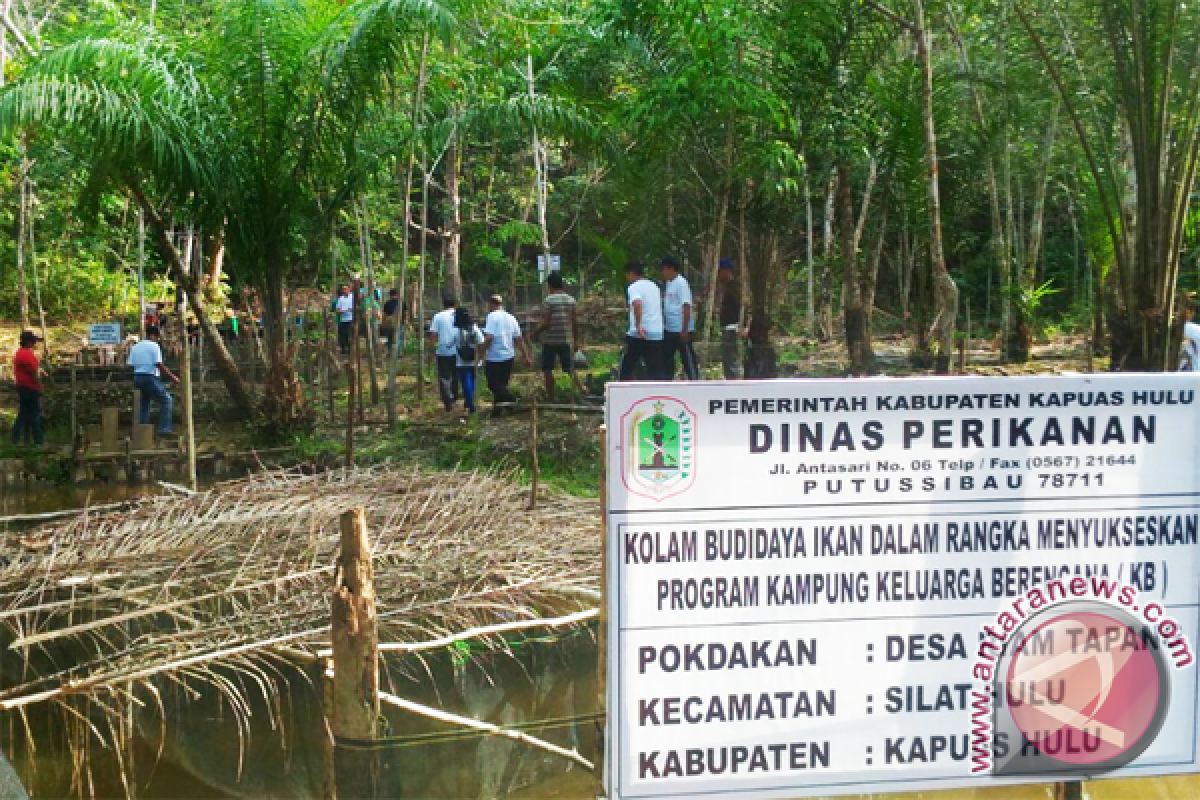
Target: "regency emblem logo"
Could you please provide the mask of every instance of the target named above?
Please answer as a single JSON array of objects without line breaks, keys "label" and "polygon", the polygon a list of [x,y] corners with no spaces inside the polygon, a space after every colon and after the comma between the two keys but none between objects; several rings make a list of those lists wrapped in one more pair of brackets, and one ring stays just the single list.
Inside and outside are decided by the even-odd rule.
[{"label": "regency emblem logo", "polygon": [[658,501],[682,494],[694,484],[697,458],[696,441],[696,415],[681,401],[668,397],[651,397],[638,402],[622,417],[623,451],[622,477],[627,489],[633,494]]}]

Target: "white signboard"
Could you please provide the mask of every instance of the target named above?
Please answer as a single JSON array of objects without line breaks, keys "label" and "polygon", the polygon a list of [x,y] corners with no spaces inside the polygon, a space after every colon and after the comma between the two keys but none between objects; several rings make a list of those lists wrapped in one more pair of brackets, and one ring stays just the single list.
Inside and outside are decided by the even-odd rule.
[{"label": "white signboard", "polygon": [[1199,375],[1107,376],[609,385],[607,407],[608,443],[609,751],[605,776],[612,798],[792,798],[1198,771],[1196,651],[1200,512]]},{"label": "white signboard", "polygon": [[549,273],[561,271],[561,255],[550,255],[547,262],[547,256],[543,254],[537,257],[537,263],[539,278],[539,282],[544,282]]},{"label": "white signboard", "polygon": [[123,343],[121,323],[98,323],[88,325],[88,343],[93,346],[118,346]]}]

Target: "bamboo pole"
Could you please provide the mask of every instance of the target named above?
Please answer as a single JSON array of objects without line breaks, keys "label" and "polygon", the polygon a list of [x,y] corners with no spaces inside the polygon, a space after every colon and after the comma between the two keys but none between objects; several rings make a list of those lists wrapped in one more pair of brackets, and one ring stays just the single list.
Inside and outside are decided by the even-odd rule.
[{"label": "bamboo pole", "polygon": [[[377,738],[380,712],[377,619],[373,570],[364,509],[358,508],[341,515],[341,551],[339,579],[331,595],[332,645],[334,670],[332,723],[336,746],[343,739],[365,742]],[[366,800],[381,797],[380,763],[378,751],[335,746],[334,759],[336,789],[339,797]]]},{"label": "bamboo pole", "polygon": [[137,269],[138,287],[138,314],[139,328],[141,339],[145,338],[145,256],[145,220],[143,211],[139,206],[138,213],[138,265]]},{"label": "bamboo pole", "polygon": [[[598,431],[601,464],[599,493],[601,516],[600,590],[599,617],[597,635],[596,710],[607,713],[607,670],[608,646],[608,584],[607,469],[608,465],[607,428],[603,424]],[[598,719],[595,759],[597,782],[597,797],[607,797],[605,782],[605,767],[609,758],[607,714]]]},{"label": "bamboo pole", "polygon": [[[197,489],[197,476],[193,389],[190,336],[188,330],[185,317],[182,321],[183,356],[182,371],[183,412],[187,468],[187,485],[194,493]],[[186,302],[186,293],[180,288],[181,298]]]},{"label": "bamboo pole", "polygon": [[530,445],[531,459],[531,474],[532,478],[529,510],[535,510],[537,505],[540,477],[540,473],[538,457],[538,408],[536,396],[534,397],[531,406],[531,441]]}]

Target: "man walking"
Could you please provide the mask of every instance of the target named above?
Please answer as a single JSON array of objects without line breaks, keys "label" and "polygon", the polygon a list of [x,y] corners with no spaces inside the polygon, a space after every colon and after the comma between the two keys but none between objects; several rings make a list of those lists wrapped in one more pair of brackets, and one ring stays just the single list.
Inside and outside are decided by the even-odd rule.
[{"label": "man walking", "polygon": [[625,382],[632,380],[639,363],[644,365],[649,380],[658,380],[662,377],[661,354],[664,331],[661,293],[657,285],[644,277],[644,268],[640,263],[632,262],[626,267],[627,291],[630,323],[627,333],[625,350],[622,356],[619,369],[619,380]]},{"label": "man walking", "polygon": [[742,302],[740,288],[736,281],[732,261],[722,258],[719,263],[718,282],[721,288],[721,297],[719,309],[719,324],[722,332],[721,349],[724,376],[726,380],[737,380],[739,376],[738,359]]},{"label": "man walking", "polygon": [[140,391],[140,405],[138,420],[141,425],[149,424],[151,401],[157,402],[159,409],[159,415],[156,433],[161,436],[170,435],[172,422],[172,398],[165,388],[160,375],[166,375],[174,384],[180,381],[164,364],[160,343],[161,334],[158,326],[147,326],[145,339],[139,342],[131,349],[128,360],[128,365],[134,368],[134,387]]},{"label": "man walking", "polygon": [[456,354],[459,340],[455,319],[457,303],[455,298],[447,295],[443,299],[443,310],[435,315],[432,319],[428,334],[431,346],[435,348],[435,354],[440,398],[447,412],[452,411],[459,397],[459,383]]},{"label": "man walking", "polygon": [[[403,350],[405,342],[404,322],[403,313],[406,309],[402,309],[398,289],[392,288],[389,293],[389,298],[384,304],[382,322],[380,333],[381,337],[388,345],[390,350],[394,345]],[[399,340],[394,339],[399,335]]]},{"label": "man walking", "polygon": [[509,404],[517,401],[509,387],[518,346],[528,367],[532,362],[517,319],[504,309],[502,296],[493,294],[489,300],[489,311],[483,331],[484,339],[485,378],[492,394],[494,404]]},{"label": "man walking", "polygon": [[698,368],[692,341],[694,332],[694,310],[692,293],[688,281],[679,271],[678,263],[673,256],[665,256],[660,263],[664,288],[663,314],[664,318],[664,347],[662,355],[663,375],[668,380],[674,379],[676,353],[680,354],[685,380],[694,381],[699,379]]},{"label": "man walking", "polygon": [[355,301],[347,285],[343,284],[338,286],[338,294],[333,303],[333,310],[337,313],[338,327],[338,341],[340,350],[343,355],[350,355],[354,323],[354,307]]},{"label": "man walking", "polygon": [[536,332],[542,343],[541,364],[547,398],[553,401],[557,392],[554,377],[554,367],[557,360],[563,372],[569,375],[577,392],[583,395],[584,389],[574,368],[574,353],[578,343],[577,309],[575,299],[565,292],[563,278],[559,272],[552,272],[547,279],[548,293],[543,302],[542,320]]},{"label": "man walking", "polygon": [[19,402],[18,411],[11,435],[12,443],[17,446],[24,440],[38,446],[44,444],[44,435],[42,417],[42,399],[43,387],[39,379],[40,364],[33,347],[42,339],[32,331],[26,330],[21,333],[19,339],[19,347],[13,359],[13,370]]}]

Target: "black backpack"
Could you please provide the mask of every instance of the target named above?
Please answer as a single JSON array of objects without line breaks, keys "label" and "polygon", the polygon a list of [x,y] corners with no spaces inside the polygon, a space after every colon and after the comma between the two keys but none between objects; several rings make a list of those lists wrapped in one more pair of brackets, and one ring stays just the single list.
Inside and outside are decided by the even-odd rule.
[{"label": "black backpack", "polygon": [[459,359],[468,364],[474,365],[477,357],[476,345],[474,339],[474,334],[473,330],[466,330],[460,328],[458,336],[457,353]]}]

